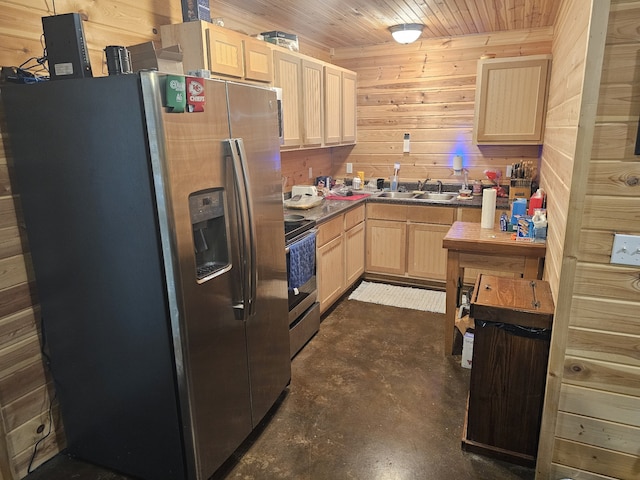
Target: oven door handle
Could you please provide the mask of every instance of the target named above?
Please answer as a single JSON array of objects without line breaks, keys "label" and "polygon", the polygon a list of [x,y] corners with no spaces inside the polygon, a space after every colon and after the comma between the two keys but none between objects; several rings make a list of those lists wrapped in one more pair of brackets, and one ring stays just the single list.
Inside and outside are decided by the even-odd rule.
[{"label": "oven door handle", "polygon": [[294,238],[289,244],[285,246],[285,254],[288,254],[290,251],[290,246],[299,242],[303,240],[312,234],[317,235],[318,231],[317,227],[312,229],[308,230],[298,237]]},{"label": "oven door handle", "polygon": [[304,232],[304,234],[299,237],[297,237],[286,246],[285,247],[285,252],[287,255],[290,251],[290,245],[292,245],[304,239],[310,235],[313,234],[317,234],[318,230],[317,228],[313,228]]}]

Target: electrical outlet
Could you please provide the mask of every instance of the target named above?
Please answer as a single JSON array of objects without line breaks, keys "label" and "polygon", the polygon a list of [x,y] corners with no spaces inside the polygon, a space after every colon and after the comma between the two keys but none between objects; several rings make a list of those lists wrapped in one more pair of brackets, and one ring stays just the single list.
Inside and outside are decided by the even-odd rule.
[{"label": "electrical outlet", "polygon": [[312,179],[313,177],[313,172],[312,167],[309,167],[308,176],[309,179]]},{"label": "electrical outlet", "polygon": [[346,173],[349,174],[353,173],[353,164],[351,163],[346,163]]},{"label": "electrical outlet", "polygon": [[615,234],[611,255],[610,263],[634,266],[640,266],[640,236],[635,235]]},{"label": "electrical outlet", "polygon": [[405,133],[404,135],[403,146],[403,153],[410,153],[410,135],[409,133]]}]

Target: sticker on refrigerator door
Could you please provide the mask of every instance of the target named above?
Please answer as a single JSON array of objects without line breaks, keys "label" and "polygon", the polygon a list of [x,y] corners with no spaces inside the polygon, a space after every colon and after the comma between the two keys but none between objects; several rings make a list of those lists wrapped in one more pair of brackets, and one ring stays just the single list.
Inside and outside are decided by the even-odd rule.
[{"label": "sticker on refrigerator door", "polygon": [[186,104],[185,79],[183,76],[173,75],[168,75],[166,81],[166,103],[170,110],[170,111],[179,113],[185,111]]},{"label": "sticker on refrigerator door", "polygon": [[187,108],[189,112],[204,112],[205,98],[204,79],[199,77],[187,77]]}]

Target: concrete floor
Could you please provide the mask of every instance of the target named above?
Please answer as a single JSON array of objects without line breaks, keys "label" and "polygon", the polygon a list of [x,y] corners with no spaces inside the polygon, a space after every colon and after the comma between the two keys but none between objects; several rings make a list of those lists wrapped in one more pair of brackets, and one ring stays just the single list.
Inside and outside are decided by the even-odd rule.
[{"label": "concrete floor", "polygon": [[[461,451],[461,436],[470,371],[460,367],[460,357],[444,357],[443,352],[443,315],[351,301],[344,298],[323,321],[320,332],[293,361],[291,386],[271,417],[215,475],[215,479],[269,480],[273,479],[310,480],[339,479],[385,480],[476,479],[497,480],[534,479],[534,470]],[[29,480],[58,480],[74,478],[85,480],[129,480],[124,476],[60,455],[25,477]]]}]

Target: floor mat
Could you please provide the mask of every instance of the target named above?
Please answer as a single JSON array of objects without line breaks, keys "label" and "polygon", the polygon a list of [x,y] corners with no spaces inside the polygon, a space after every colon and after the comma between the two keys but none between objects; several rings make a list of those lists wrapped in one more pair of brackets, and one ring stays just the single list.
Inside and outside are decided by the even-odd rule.
[{"label": "floor mat", "polygon": [[388,284],[363,281],[351,294],[348,298],[352,300],[411,309],[439,313],[445,313],[446,303],[446,293],[441,291],[437,291],[419,288],[397,286]]}]

